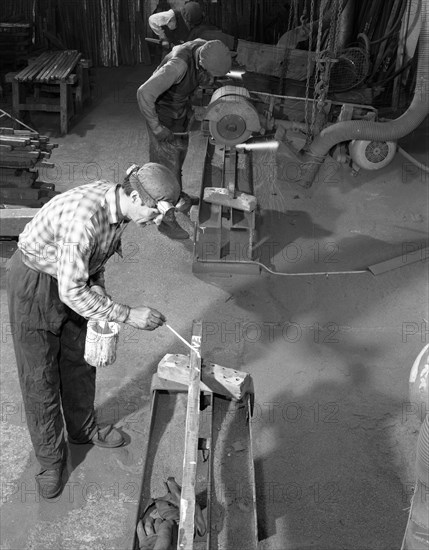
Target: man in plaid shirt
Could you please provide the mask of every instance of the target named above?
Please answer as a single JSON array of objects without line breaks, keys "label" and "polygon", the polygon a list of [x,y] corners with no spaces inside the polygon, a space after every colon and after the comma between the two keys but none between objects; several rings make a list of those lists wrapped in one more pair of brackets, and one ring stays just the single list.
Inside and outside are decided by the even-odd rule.
[{"label": "man in plaid shirt", "polygon": [[132,221],[142,227],[150,223],[160,223],[164,213],[179,201],[180,187],[172,171],[156,163],[148,163],[141,168],[135,167],[120,186],[102,180],[75,188],[52,198],[25,227],[19,238],[18,248],[8,264],[8,297],[10,320],[15,329],[13,338],[19,377],[30,435],[41,470],[36,479],[40,493],[46,498],[54,498],[62,489],[62,473],[66,458],[66,448],[64,436],[64,420],[69,442],[94,444],[103,447],[117,447],[125,443],[122,434],[110,425],[102,428],[96,424],[94,405],[96,370],[84,360],[87,320],[117,321],[145,330],[154,330],[165,322],[165,316],[155,309],[145,306],[132,307],[114,302],[106,293],[104,282],[104,265],[115,252],[120,252],[120,237],[128,222]]}]

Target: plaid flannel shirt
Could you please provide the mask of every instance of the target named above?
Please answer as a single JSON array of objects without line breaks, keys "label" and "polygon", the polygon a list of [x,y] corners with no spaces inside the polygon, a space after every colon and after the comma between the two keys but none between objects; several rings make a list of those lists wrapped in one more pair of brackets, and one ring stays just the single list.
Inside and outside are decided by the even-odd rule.
[{"label": "plaid flannel shirt", "polygon": [[61,301],[85,318],[123,322],[128,318],[130,307],[114,302],[107,296],[102,296],[91,290],[91,286],[96,285],[104,286],[104,265],[114,252],[120,252],[121,235],[126,225],[124,221],[119,222],[116,201],[116,185],[105,181],[99,181],[77,187],[54,197],[42,208],[26,226],[19,237],[18,247],[23,252],[23,261],[31,268],[55,277],[58,282],[58,290]]}]

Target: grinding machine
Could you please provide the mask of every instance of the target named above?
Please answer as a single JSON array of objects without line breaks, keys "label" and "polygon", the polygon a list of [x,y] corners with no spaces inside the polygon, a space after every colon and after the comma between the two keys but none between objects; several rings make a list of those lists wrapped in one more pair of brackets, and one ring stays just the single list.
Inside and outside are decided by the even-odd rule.
[{"label": "grinding machine", "polygon": [[206,271],[249,272],[259,272],[259,267],[251,261],[255,234],[255,220],[257,204],[253,189],[251,162],[251,153],[239,147],[255,133],[261,131],[261,126],[259,114],[251,102],[248,90],[242,87],[229,85],[216,89],[205,111],[202,127],[204,140],[204,164],[202,168],[201,199],[198,212],[193,214],[193,221],[196,222],[193,271],[198,272]]}]

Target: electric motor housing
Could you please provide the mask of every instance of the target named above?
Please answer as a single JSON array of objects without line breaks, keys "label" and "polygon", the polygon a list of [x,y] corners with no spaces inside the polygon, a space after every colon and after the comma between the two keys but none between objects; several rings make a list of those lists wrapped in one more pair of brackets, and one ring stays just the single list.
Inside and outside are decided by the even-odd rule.
[{"label": "electric motor housing", "polygon": [[361,168],[368,170],[378,170],[388,165],[393,159],[396,153],[397,143],[392,141],[380,141],[354,140],[349,143],[349,153],[354,163]]},{"label": "electric motor housing", "polygon": [[228,85],[220,88],[215,91],[207,108],[204,117],[204,127],[216,144],[222,145],[233,146],[246,141],[251,137],[254,132],[260,131],[261,127],[258,113],[254,106],[250,103],[250,95],[246,88]]}]

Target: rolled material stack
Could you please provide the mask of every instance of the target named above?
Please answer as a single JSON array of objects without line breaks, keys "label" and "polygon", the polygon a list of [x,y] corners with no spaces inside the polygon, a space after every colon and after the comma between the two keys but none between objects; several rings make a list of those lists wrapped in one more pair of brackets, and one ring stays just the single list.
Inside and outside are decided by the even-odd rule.
[{"label": "rolled material stack", "polygon": [[40,207],[56,194],[54,184],[38,181],[40,167],[51,168],[55,165],[48,161],[54,148],[59,145],[48,142],[49,138],[31,130],[16,130],[9,128],[0,128],[0,205],[6,207],[11,205],[15,206]]}]

